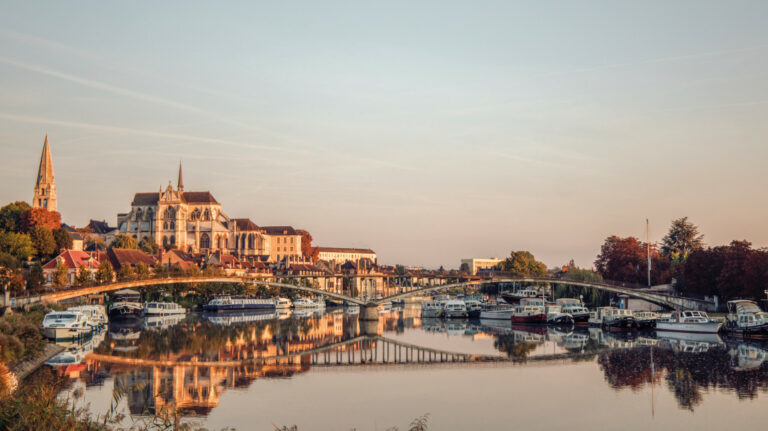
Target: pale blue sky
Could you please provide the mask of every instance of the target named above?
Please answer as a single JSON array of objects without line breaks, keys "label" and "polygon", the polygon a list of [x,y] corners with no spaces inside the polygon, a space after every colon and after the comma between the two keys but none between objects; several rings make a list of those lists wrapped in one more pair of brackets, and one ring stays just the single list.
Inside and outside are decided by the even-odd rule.
[{"label": "pale blue sky", "polygon": [[644,219],[651,218],[652,239],[659,240],[673,217],[688,216],[701,227],[710,245],[746,238],[758,246],[768,246],[767,214],[768,50],[768,2],[592,2],[588,1],[474,2],[158,2],[3,2],[0,15],[0,201],[29,200],[44,133],[50,134],[61,211],[65,220],[79,226],[94,218],[115,222],[115,214],[127,211],[134,191],[154,191],[175,177],[179,159],[183,159],[186,189],[211,190],[231,217],[249,217],[259,225],[289,224],[310,230],[319,245],[372,247],[383,262],[457,267],[461,257],[503,256],[513,249],[528,249],[552,267],[572,259],[589,267],[608,234],[644,236]]}]

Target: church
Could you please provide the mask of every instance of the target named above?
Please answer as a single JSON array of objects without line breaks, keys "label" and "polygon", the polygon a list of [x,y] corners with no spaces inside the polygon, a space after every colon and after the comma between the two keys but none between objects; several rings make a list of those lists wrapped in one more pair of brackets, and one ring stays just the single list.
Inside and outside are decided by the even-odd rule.
[{"label": "church", "polygon": [[185,191],[180,164],[176,189],[170,183],[163,191],[162,187],[156,192],[136,193],[131,204],[130,213],[117,214],[118,232],[130,235],[138,241],[148,238],[160,246],[167,248],[175,248],[191,253],[209,253],[220,252],[244,256],[254,256],[266,261],[274,262],[289,258],[301,258],[301,235],[289,226],[259,226],[247,218],[231,218],[224,213],[220,204],[209,191]]}]

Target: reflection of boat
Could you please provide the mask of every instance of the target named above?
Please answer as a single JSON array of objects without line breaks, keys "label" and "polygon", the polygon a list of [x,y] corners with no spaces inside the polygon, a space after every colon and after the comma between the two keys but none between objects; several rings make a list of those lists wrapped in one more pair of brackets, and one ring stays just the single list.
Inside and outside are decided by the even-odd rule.
[{"label": "reflection of boat", "polygon": [[725,345],[720,337],[714,333],[694,333],[668,332],[666,333],[658,333],[660,338],[659,343],[661,347],[666,346],[675,352],[680,353],[704,353],[715,347],[722,347]]},{"label": "reflection of boat", "polygon": [[283,320],[288,318],[292,315],[292,311],[289,309],[278,309],[276,312],[277,317],[279,320]]},{"label": "reflection of boat", "polygon": [[344,307],[344,313],[347,314],[351,315],[355,315],[359,314],[359,306],[355,304],[351,304]]},{"label": "reflection of boat", "polygon": [[122,289],[113,293],[113,300],[108,312],[109,316],[115,318],[139,318],[143,313],[143,307],[140,298],[139,292],[129,289]]},{"label": "reflection of boat", "polygon": [[745,371],[760,368],[764,362],[768,361],[768,351],[765,349],[766,345],[757,345],[749,343],[739,343],[736,348],[729,351],[732,367],[735,371]]},{"label": "reflection of boat", "polygon": [[746,300],[732,300],[727,303],[728,312],[726,329],[730,332],[733,332],[745,336],[768,336],[768,313],[762,311],[755,302]]},{"label": "reflection of boat", "polygon": [[117,352],[127,352],[134,351],[138,349],[137,343],[141,336],[142,325],[141,321],[134,319],[129,320],[110,321],[109,326],[109,336],[115,344],[112,349]]},{"label": "reflection of boat", "polygon": [[277,315],[275,311],[264,310],[264,311],[251,310],[246,312],[239,312],[222,314],[214,313],[205,313],[202,315],[214,324],[228,326],[236,324],[270,320],[276,319]]},{"label": "reflection of boat", "polygon": [[187,317],[183,314],[171,314],[169,315],[151,315],[145,316],[144,321],[144,328],[149,329],[163,329],[171,327],[184,320]]},{"label": "reflection of boat", "polygon": [[587,334],[579,332],[573,332],[563,336],[560,342],[562,347],[568,350],[581,350],[586,344],[590,337]]},{"label": "reflection of boat", "polygon": [[594,340],[599,344],[611,348],[631,348],[635,345],[633,332],[613,332],[605,331],[601,328],[597,327],[589,327],[589,337]]},{"label": "reflection of boat", "polygon": [[165,315],[182,314],[182,315],[186,313],[186,309],[178,304],[171,302],[148,302],[144,304],[144,308],[143,310],[145,315]]},{"label": "reflection of boat", "polygon": [[222,311],[255,310],[275,310],[275,303],[274,299],[260,298],[254,298],[231,296],[223,296],[212,299],[209,303],[204,305],[203,309],[207,311]]},{"label": "reflection of boat", "polygon": [[45,362],[46,365],[53,366],[62,366],[78,364],[82,362],[87,354],[92,353],[94,349],[104,341],[106,329],[102,329],[101,331],[94,333],[94,335],[86,340],[81,340],[70,343],[55,343],[66,348],[66,350],[56,355]]},{"label": "reflection of boat", "polygon": [[511,321],[508,319],[486,319],[481,317],[480,321],[479,321],[481,329],[486,329],[497,330],[494,332],[498,332],[498,330],[503,330],[507,332],[511,330]]},{"label": "reflection of boat", "polygon": [[460,321],[450,321],[445,324],[446,333],[450,335],[464,335],[467,329],[467,323]]},{"label": "reflection of boat", "polygon": [[89,318],[85,313],[78,311],[70,311],[58,312],[54,311],[46,314],[42,323],[43,332],[45,337],[52,340],[68,340],[77,339],[89,336],[94,332],[94,328]]},{"label": "reflection of boat", "polygon": [[685,311],[674,311],[668,316],[657,320],[656,325],[657,331],[694,332],[692,333],[717,333],[721,327],[723,323],[709,318],[706,312],[691,310]]}]

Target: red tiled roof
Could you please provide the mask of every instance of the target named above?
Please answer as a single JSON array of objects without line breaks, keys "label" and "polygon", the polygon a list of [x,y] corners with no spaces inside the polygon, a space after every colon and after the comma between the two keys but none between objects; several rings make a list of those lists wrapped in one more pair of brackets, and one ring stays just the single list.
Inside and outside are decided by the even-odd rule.
[{"label": "red tiled roof", "polygon": [[100,265],[97,260],[92,258],[88,253],[82,251],[66,250],[61,254],[44,265],[42,269],[54,269],[58,266],[59,258],[62,259],[65,266],[70,269],[77,269],[84,266],[96,268]]},{"label": "red tiled roof", "polygon": [[150,267],[155,265],[155,259],[140,250],[128,249],[112,248],[107,251],[108,256],[115,270],[122,268],[123,265],[135,266],[142,263]]}]

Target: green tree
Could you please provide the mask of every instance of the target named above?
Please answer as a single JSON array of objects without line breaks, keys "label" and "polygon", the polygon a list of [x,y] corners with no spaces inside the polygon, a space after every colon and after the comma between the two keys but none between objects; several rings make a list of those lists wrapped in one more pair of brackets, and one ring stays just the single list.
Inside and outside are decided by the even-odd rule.
[{"label": "green tree", "polygon": [[150,255],[156,255],[159,249],[158,245],[156,243],[153,239],[147,237],[143,239],[138,243],[138,248],[146,253]]},{"label": "green tree", "polygon": [[18,202],[11,203],[0,208],[0,231],[15,232],[20,232],[20,217],[23,212],[31,208],[26,202],[16,201]]},{"label": "green tree", "polygon": [[32,243],[29,235],[11,232],[0,232],[0,252],[6,253],[21,261],[25,261],[31,256],[35,254],[35,249]]},{"label": "green tree", "polygon": [[36,251],[36,257],[43,258],[53,255],[57,251],[56,244],[52,231],[46,227],[37,225],[32,228],[29,233],[30,238],[33,246]]},{"label": "green tree", "polygon": [[139,248],[136,239],[128,235],[122,233],[117,235],[116,235],[115,239],[109,244],[109,248],[137,249]]},{"label": "green tree", "polygon": [[52,283],[54,288],[59,289],[66,287],[69,281],[68,278],[68,267],[62,262],[60,261],[52,275]]},{"label": "green tree", "polygon": [[508,259],[502,262],[501,265],[502,270],[513,273],[514,275],[526,277],[529,276],[543,276],[546,274],[547,268],[545,264],[536,260],[533,254],[527,251],[513,251]]},{"label": "green tree", "polygon": [[90,270],[85,265],[81,265],[78,271],[76,278],[76,282],[77,286],[81,287],[85,287],[90,285],[92,280],[92,274]]},{"label": "green tree", "polygon": [[109,261],[105,260],[100,265],[96,273],[95,277],[96,281],[100,284],[107,283],[112,281],[114,277],[114,271],[112,266]]},{"label": "green tree", "polygon": [[168,269],[165,265],[159,264],[158,264],[154,266],[153,271],[155,276],[159,278],[164,278],[168,277],[169,273]]},{"label": "green tree", "polygon": [[143,263],[138,263],[136,266],[135,270],[136,278],[140,280],[144,280],[145,279],[150,278],[151,274],[149,268]]},{"label": "green tree", "polygon": [[135,274],[133,270],[130,265],[122,265],[118,271],[117,272],[117,277],[118,281],[129,281],[134,279],[135,275]]},{"label": "green tree", "polygon": [[43,284],[44,280],[44,275],[43,271],[42,266],[39,262],[35,262],[30,268],[27,278],[27,288],[31,290],[37,289]]},{"label": "green tree", "polygon": [[673,220],[667,235],[662,240],[662,254],[667,255],[671,255],[673,260],[678,261],[685,261],[690,253],[703,247],[703,235],[699,233],[698,227],[692,223],[688,222],[688,216]]},{"label": "green tree", "polygon": [[72,249],[73,240],[70,234],[65,228],[59,228],[52,231],[56,245],[56,250],[67,249],[67,250]]}]

